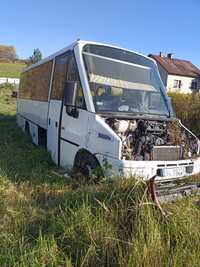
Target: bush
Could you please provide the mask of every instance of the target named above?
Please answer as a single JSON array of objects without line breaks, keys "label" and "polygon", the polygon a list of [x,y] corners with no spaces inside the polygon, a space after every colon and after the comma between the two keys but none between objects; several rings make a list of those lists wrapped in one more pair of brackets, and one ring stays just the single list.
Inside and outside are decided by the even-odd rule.
[{"label": "bush", "polygon": [[182,122],[182,123],[194,133],[198,136],[200,137],[200,94],[189,94],[173,93],[169,93],[169,95],[172,99],[172,104],[174,108],[176,115]]}]

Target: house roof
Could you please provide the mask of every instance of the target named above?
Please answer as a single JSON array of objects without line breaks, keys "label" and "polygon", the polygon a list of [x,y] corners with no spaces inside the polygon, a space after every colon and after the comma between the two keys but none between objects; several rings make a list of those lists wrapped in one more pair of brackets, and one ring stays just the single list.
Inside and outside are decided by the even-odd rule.
[{"label": "house roof", "polygon": [[154,59],[158,63],[169,73],[167,74],[186,76],[193,77],[195,78],[200,77],[200,69],[199,69],[189,61],[185,60],[178,59],[172,58],[156,55],[150,54],[149,56]]}]

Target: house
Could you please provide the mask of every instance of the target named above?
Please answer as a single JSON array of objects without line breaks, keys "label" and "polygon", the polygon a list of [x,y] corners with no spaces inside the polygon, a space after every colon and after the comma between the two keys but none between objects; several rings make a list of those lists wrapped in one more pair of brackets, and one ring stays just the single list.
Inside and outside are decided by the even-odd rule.
[{"label": "house", "polygon": [[159,55],[155,55],[151,54],[149,56],[154,59],[157,63],[161,78],[162,78],[163,82],[167,89],[167,91],[178,91],[182,93],[186,93],[197,92],[200,90],[200,69],[190,62],[190,61],[178,59],[174,58],[172,53],[168,53],[166,57],[161,51]]}]

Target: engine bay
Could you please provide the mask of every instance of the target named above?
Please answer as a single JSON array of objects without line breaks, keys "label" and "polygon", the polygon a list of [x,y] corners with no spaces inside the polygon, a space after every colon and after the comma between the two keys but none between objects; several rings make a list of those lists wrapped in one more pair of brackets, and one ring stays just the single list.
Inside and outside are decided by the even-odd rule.
[{"label": "engine bay", "polygon": [[120,138],[122,142],[122,149],[121,158],[125,160],[136,160],[140,161],[145,160],[178,160],[191,158],[195,158],[199,153],[199,140],[178,121],[164,121],[141,119],[130,119],[106,118],[105,121],[113,130]]}]

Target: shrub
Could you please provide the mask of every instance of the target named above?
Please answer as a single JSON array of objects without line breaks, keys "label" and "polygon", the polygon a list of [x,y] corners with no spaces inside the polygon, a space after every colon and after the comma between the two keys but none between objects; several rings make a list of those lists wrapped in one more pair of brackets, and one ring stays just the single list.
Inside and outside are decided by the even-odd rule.
[{"label": "shrub", "polygon": [[198,136],[200,137],[200,94],[189,94],[173,93],[169,93],[169,95],[172,99],[172,104],[174,108],[176,115],[182,122],[182,123],[194,133]]}]

